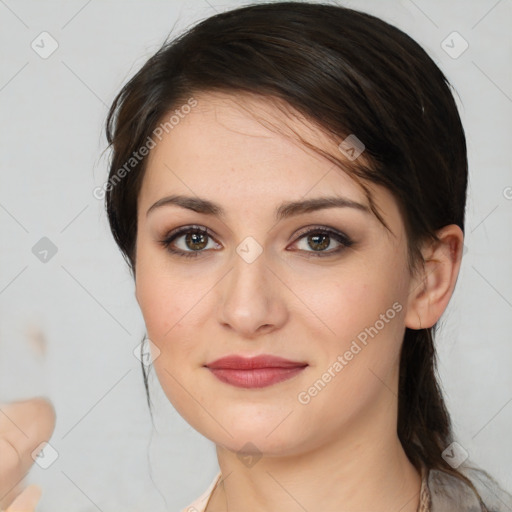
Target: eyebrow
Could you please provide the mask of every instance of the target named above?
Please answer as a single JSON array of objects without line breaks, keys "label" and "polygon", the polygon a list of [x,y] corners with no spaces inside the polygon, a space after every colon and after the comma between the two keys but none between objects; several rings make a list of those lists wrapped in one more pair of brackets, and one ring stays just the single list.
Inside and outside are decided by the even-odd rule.
[{"label": "eyebrow", "polygon": [[[371,213],[370,207],[344,197],[336,196],[330,197],[321,197],[304,200],[284,202],[275,210],[275,218],[277,221],[297,215],[334,207],[341,208],[347,207],[356,209],[369,214]],[[158,208],[168,205],[175,205],[202,214],[216,216],[220,218],[226,218],[226,211],[218,204],[206,199],[181,195],[171,195],[158,200],[147,210],[146,215]]]},{"label": "eyebrow", "polygon": [[[365,205],[344,197],[336,196],[330,197],[319,197],[297,201],[288,201],[281,204],[275,211],[275,217],[276,221],[298,215],[328,208],[353,208],[366,213],[371,213],[370,208]],[[174,205],[206,215],[212,215],[221,218],[226,218],[226,211],[218,204],[208,200],[197,197],[192,197],[180,195],[171,195],[160,199],[150,207],[146,213],[146,217],[153,211],[164,206],[170,205]]]}]

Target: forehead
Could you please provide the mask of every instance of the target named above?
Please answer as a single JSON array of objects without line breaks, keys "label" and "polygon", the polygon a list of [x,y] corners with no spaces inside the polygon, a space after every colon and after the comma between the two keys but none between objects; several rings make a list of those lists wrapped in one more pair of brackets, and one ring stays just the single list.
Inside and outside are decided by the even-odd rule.
[{"label": "forehead", "polygon": [[266,99],[249,95],[231,95],[219,93],[203,93],[194,97],[198,103],[166,133],[151,151],[148,159],[143,187],[146,195],[159,189],[167,182],[170,186],[181,179],[193,189],[225,191],[230,188],[244,184],[248,194],[255,194],[257,190],[271,192],[275,189],[303,196],[316,184],[324,189],[335,189],[340,187],[360,198],[365,197],[359,186],[338,167],[301,142],[298,136],[333,154],[339,153],[335,142],[331,140],[316,126],[295,111]]}]

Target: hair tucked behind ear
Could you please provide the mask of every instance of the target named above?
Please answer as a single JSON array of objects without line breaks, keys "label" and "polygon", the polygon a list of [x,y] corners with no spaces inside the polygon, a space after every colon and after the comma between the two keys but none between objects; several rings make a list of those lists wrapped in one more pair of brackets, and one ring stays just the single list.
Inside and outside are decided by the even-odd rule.
[{"label": "hair tucked behind ear", "polygon": [[[464,231],[467,176],[467,161],[465,135],[449,84],[442,72],[424,50],[404,32],[371,15],[329,4],[298,2],[259,3],[211,16],[163,46],[124,87],[113,102],[107,121],[107,139],[113,150],[106,201],[106,209],[114,237],[134,273],[136,260],[137,199],[146,165],[145,158],[132,167],[122,180],[114,180],[134,151],[143,146],[161,121],[194,94],[201,92],[249,93],[289,106],[303,115],[339,143],[352,133],[366,145],[363,157],[350,162],[339,152],[335,155],[319,151],[360,183],[374,183],[386,187],[394,196],[401,210],[406,230],[411,270],[421,261],[420,247],[423,241],[436,238],[436,231],[449,224],[456,224]],[[453,440],[450,420],[436,376],[436,356],[433,338],[435,328],[416,330],[406,329],[400,359],[398,434],[407,455],[418,469],[421,464],[450,473],[474,487],[467,478],[443,459],[442,453]],[[382,221],[372,202],[371,194],[367,194],[374,213]]]}]

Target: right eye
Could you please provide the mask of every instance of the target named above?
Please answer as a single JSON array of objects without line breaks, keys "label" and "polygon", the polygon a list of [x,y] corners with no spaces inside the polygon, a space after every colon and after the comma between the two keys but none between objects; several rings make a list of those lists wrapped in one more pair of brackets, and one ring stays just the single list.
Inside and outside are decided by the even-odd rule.
[{"label": "right eye", "polygon": [[[161,240],[160,244],[166,248],[170,253],[182,257],[196,257],[203,253],[207,247],[209,238],[213,240],[213,237],[209,231],[202,226],[189,226],[182,228],[178,228],[167,235],[165,239]],[[181,248],[174,247],[176,241],[182,238],[184,237]]]}]

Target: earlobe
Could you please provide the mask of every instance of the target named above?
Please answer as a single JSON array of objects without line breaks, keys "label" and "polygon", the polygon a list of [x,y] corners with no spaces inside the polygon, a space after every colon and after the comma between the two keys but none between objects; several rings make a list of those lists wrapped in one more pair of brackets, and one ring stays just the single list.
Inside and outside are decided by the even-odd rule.
[{"label": "earlobe", "polygon": [[405,318],[405,326],[411,329],[419,329],[431,327],[437,322],[448,305],[456,283],[461,263],[464,234],[459,226],[452,224],[436,231],[440,241],[430,243],[421,250],[425,261],[424,268],[418,276],[411,280],[408,301],[408,308]]}]

